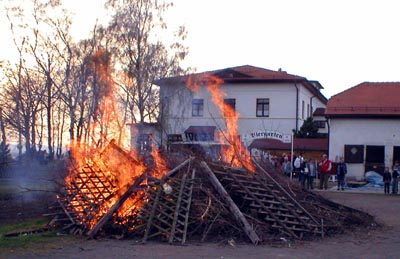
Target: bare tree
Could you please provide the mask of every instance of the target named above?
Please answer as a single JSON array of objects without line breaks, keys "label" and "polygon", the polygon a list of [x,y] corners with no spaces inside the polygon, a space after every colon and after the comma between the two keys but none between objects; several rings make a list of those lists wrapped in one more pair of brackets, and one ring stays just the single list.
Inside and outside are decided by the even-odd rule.
[{"label": "bare tree", "polygon": [[25,149],[28,155],[33,155],[36,150],[36,135],[35,126],[38,112],[43,108],[42,103],[43,105],[44,88],[42,88],[43,82],[40,82],[41,78],[37,72],[36,75],[33,71],[29,71],[26,67],[18,67],[15,69],[8,69],[7,74],[8,81],[3,90],[3,97],[2,95],[4,117],[8,125],[15,129],[25,140]]},{"label": "bare tree", "polygon": [[[25,2],[31,4],[29,8],[17,8],[18,2],[11,2],[16,5],[8,10],[7,16],[14,39],[14,44],[19,56],[19,61],[14,64],[0,63],[6,74],[6,82],[1,93],[1,100],[4,123],[17,133],[21,155],[23,144],[30,155],[44,147],[48,148],[49,157],[60,156],[65,141],[64,134],[69,129],[69,140],[100,145],[115,131],[121,131],[128,122],[153,122],[158,120],[159,109],[159,89],[152,84],[156,79],[183,74],[187,72],[180,67],[180,63],[186,56],[188,49],[181,43],[186,37],[185,27],[180,27],[175,34],[175,42],[167,46],[157,35],[167,28],[162,16],[172,4],[151,0],[108,0],[108,6],[114,13],[108,27],[95,26],[92,34],[88,39],[77,42],[71,37],[70,30],[72,19],[69,13],[61,9],[59,0],[33,0]],[[122,140],[119,136],[118,143]]]},{"label": "bare tree", "polygon": [[149,0],[109,0],[108,5],[114,12],[110,23],[108,29],[113,39],[113,43],[117,51],[116,56],[117,62],[126,76],[118,82],[124,97],[120,99],[124,102],[124,106],[128,109],[129,118],[134,122],[154,121],[157,117],[158,109],[158,100],[155,100],[157,95],[158,90],[153,84],[154,80],[163,77],[171,75],[178,75],[186,72],[178,65],[185,57],[188,51],[180,42],[184,40],[186,36],[186,32],[184,27],[179,28],[179,31],[175,34],[177,41],[168,48],[161,41],[156,39],[156,34],[168,28],[163,19],[163,15],[171,5],[164,2]]}]

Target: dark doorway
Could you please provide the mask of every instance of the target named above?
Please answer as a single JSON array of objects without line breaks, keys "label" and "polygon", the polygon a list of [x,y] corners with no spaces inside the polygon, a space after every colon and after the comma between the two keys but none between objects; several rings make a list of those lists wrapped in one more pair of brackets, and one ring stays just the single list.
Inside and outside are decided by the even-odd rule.
[{"label": "dark doorway", "polygon": [[394,146],[393,151],[393,165],[395,162],[396,161],[400,162],[400,146]]},{"label": "dark doorway", "polygon": [[384,162],[385,155],[384,146],[374,146],[370,145],[372,146],[366,146],[366,149],[365,172],[372,171],[374,171],[378,173],[383,174],[384,168],[385,166]]}]

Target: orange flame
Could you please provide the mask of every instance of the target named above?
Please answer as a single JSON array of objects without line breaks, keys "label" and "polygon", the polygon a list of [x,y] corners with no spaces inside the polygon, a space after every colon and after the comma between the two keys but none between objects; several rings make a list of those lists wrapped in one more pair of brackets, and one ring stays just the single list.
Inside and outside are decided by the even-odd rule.
[{"label": "orange flame", "polygon": [[[77,141],[71,141],[70,146],[70,157],[73,162],[69,169],[69,174],[65,177],[65,182],[73,200],[69,204],[76,213],[78,219],[82,219],[80,223],[88,229],[91,229],[98,221],[120,198],[134,182],[137,177],[144,173],[146,168],[135,152],[129,153],[114,143],[114,138],[119,145],[123,138],[123,125],[118,115],[114,94],[114,84],[111,78],[111,73],[109,67],[110,60],[108,55],[105,51],[99,50],[93,56],[91,60],[92,68],[96,75],[96,88],[93,93],[97,96],[97,102],[94,107],[92,117],[93,121],[90,126],[90,134],[85,143],[80,143],[81,140]],[[118,216],[122,217],[141,207],[141,193],[137,192],[126,200],[117,212]]]},{"label": "orange flame", "polygon": [[154,163],[154,168],[152,173],[154,177],[159,178],[160,178],[168,172],[167,166],[165,161],[161,156],[160,154],[154,146],[152,143],[151,152],[151,156],[153,157]]},{"label": "orange flame", "polygon": [[222,154],[225,158],[225,160],[235,166],[243,166],[254,173],[255,169],[251,161],[248,150],[245,148],[240,140],[237,127],[238,113],[229,105],[223,101],[223,96],[226,94],[220,89],[220,85],[225,81],[217,77],[209,75],[205,75],[196,79],[196,77],[190,77],[187,83],[189,89],[198,91],[199,85],[203,84],[207,85],[207,89],[211,95],[212,102],[216,105],[225,121],[226,129],[219,137],[219,141],[221,144],[228,143],[228,145],[222,145]]}]

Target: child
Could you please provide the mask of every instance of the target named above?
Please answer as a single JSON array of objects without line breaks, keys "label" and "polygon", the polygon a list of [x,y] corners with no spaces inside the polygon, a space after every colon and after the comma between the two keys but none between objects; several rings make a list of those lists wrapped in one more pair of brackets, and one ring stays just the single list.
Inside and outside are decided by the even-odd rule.
[{"label": "child", "polygon": [[390,192],[390,190],[389,186],[390,188],[391,178],[391,173],[389,171],[389,167],[385,167],[385,170],[383,174],[384,189],[384,193],[387,194],[391,193]]}]

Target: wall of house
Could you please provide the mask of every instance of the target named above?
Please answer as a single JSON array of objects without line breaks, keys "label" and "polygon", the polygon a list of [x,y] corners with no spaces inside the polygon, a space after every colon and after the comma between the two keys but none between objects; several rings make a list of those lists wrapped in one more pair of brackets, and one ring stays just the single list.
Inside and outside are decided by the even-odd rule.
[{"label": "wall of house", "polygon": [[[329,137],[330,141],[329,146],[329,158],[334,161],[339,157],[344,155],[344,145],[372,145],[385,146],[384,150],[385,152],[385,165],[391,167],[393,164],[393,146],[400,146],[400,141],[399,120],[389,119],[329,119],[330,131]],[[348,176],[354,177],[358,180],[364,179],[365,167],[365,148],[364,150],[364,162],[357,164],[348,164]]]},{"label": "wall of house", "polygon": [[[219,88],[224,94],[223,98],[236,98],[236,110],[239,114],[238,127],[238,132],[244,140],[249,134],[259,131],[277,131],[284,134],[291,134],[292,130],[296,127],[296,88],[294,84],[287,83],[283,84],[260,84],[249,83],[245,84],[222,85]],[[211,100],[211,95],[205,87],[199,87],[197,92],[192,92],[182,85],[180,86],[161,87],[161,95],[168,109],[164,110],[164,117],[166,121],[164,130],[169,134],[178,134],[182,133],[190,126],[215,126],[222,131],[226,130],[225,123],[220,112]],[[297,127],[300,128],[304,121],[311,113],[311,106],[314,111],[317,107],[326,107],[321,101],[316,98],[311,99],[312,95],[303,85],[297,84],[299,94]],[[269,98],[270,104],[269,117],[256,117],[256,98]],[[192,98],[200,98],[204,99],[204,113],[203,117],[192,117]],[[304,118],[302,115],[302,104],[304,101]]]},{"label": "wall of house", "polygon": [[130,132],[131,136],[130,141],[130,145],[131,150],[141,151],[137,149],[139,149],[138,140],[142,134],[145,135],[151,135],[151,145],[156,148],[160,147],[162,141],[159,129],[153,124],[142,124],[138,123],[140,124],[130,124]]}]

